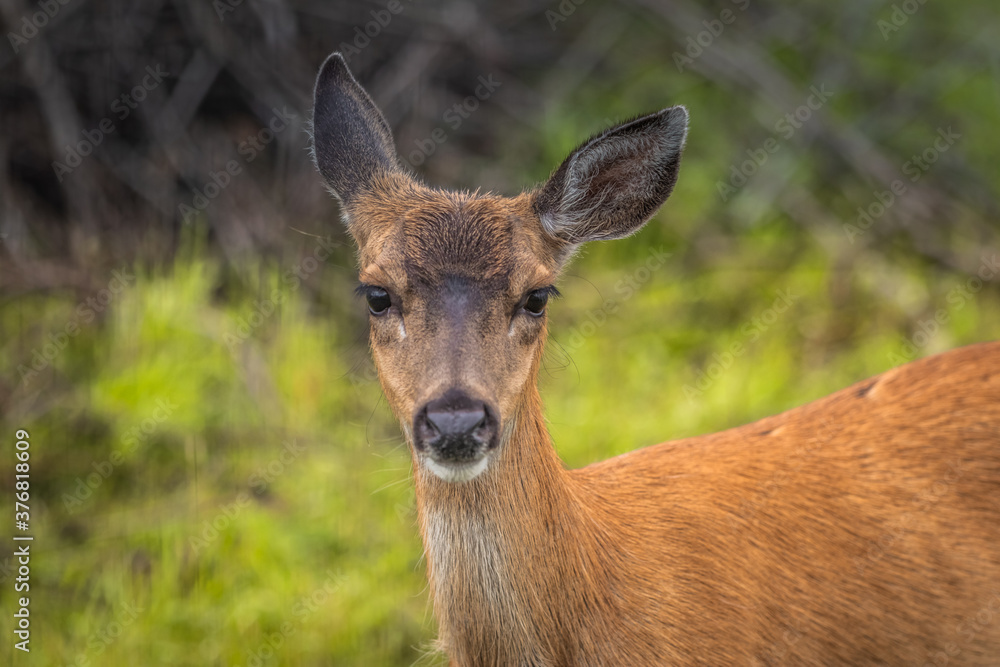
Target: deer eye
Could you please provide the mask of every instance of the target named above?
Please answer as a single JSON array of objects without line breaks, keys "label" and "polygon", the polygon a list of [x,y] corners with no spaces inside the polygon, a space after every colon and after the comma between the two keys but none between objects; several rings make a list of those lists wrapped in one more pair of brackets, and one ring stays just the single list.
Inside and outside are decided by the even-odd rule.
[{"label": "deer eye", "polygon": [[387,291],[381,288],[372,286],[368,286],[365,290],[365,295],[371,315],[380,316],[385,314],[391,306],[391,300]]},{"label": "deer eye", "polygon": [[547,304],[551,290],[547,288],[534,291],[528,294],[524,304],[523,309],[533,316],[537,317],[543,314]]}]

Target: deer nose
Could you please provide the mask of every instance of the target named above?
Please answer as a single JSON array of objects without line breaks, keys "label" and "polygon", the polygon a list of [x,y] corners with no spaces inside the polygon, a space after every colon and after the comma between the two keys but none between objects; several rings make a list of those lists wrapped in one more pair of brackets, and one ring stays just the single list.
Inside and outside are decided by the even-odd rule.
[{"label": "deer nose", "polygon": [[414,426],[415,444],[418,449],[428,451],[439,461],[462,462],[479,458],[486,449],[494,444],[496,430],[494,413],[483,401],[472,398],[460,390],[449,390],[444,395],[429,402],[417,413]]},{"label": "deer nose", "polygon": [[470,434],[485,423],[486,417],[485,406],[481,405],[464,409],[427,409],[427,420],[439,434],[446,437],[463,436]]}]

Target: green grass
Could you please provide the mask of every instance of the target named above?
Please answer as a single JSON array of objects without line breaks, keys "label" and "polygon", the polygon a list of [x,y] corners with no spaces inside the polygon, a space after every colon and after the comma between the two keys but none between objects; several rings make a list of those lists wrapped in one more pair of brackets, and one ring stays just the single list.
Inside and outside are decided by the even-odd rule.
[{"label": "green grass", "polygon": [[[306,283],[328,287],[318,292],[280,280],[299,259],[249,261],[239,280],[193,243],[170,268],[136,269],[136,281],[94,322],[84,325],[49,366],[18,388],[2,433],[29,428],[32,446],[32,665],[380,665],[445,664],[429,651],[434,635],[409,476],[409,455],[363,359],[363,307],[349,296],[349,273],[335,263],[319,267]],[[739,234],[739,244],[723,238],[694,272],[690,259],[699,249],[676,241],[663,247],[671,256],[650,272],[648,235],[594,247],[568,271],[561,286],[566,298],[551,305],[552,338],[541,380],[551,430],[562,457],[573,467],[666,439],[719,430],[803,403],[887,368],[929,312],[949,308],[950,321],[917,351],[918,356],[997,335],[1000,319],[996,285],[988,285],[956,308],[948,292],[965,279],[867,255],[846,269],[830,259],[838,254],[812,240],[792,246],[778,222]],[[60,330],[75,311],[76,296],[27,296],[3,308],[0,360],[9,378],[48,332]],[[782,290],[792,298],[783,313],[769,312]],[[5,447],[2,485],[10,491],[10,449]],[[238,340],[240,322],[269,310]],[[13,596],[9,579],[0,589],[5,609]],[[3,636],[13,636],[9,613],[0,623]],[[261,304],[277,294],[276,308]],[[630,276],[637,288],[621,287]]]}]

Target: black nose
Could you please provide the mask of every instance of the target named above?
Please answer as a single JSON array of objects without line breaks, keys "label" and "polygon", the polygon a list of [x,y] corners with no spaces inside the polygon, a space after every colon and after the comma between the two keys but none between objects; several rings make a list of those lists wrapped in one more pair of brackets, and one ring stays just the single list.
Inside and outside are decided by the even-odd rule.
[{"label": "black nose", "polygon": [[442,396],[427,403],[416,415],[414,426],[415,443],[418,449],[431,451],[438,460],[461,462],[477,458],[487,448],[494,444],[496,432],[496,422],[493,411],[482,401],[474,399],[459,390],[451,389]]}]

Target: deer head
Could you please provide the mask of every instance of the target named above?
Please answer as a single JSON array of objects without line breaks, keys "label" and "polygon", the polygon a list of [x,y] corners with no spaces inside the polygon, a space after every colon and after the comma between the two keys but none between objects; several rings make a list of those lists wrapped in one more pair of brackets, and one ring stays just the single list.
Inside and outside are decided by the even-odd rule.
[{"label": "deer head", "polygon": [[382,388],[412,448],[416,465],[444,482],[463,483],[485,473],[510,444],[509,435],[535,391],[535,383],[546,334],[546,308],[561,270],[582,242],[625,237],[640,230],[669,195],[676,180],[689,117],[684,107],[672,107],[613,127],[578,146],[540,188],[512,197],[441,190],[423,185],[399,165],[388,122],[336,53],[324,63],[315,88],[314,149],[316,163],[331,192],[341,201],[344,222],[359,247],[360,288],[370,311],[371,345]]}]

